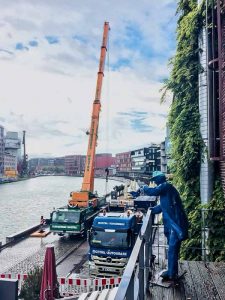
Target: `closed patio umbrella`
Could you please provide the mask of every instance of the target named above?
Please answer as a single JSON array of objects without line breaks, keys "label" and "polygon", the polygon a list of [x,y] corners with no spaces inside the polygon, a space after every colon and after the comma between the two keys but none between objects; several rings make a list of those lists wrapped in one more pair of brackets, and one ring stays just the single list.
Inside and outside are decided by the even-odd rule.
[{"label": "closed patio umbrella", "polygon": [[40,300],[52,300],[58,297],[58,286],[56,270],[56,266],[54,249],[54,245],[51,245],[51,244],[46,246],[46,250],[44,264],[42,278],[40,296]]}]

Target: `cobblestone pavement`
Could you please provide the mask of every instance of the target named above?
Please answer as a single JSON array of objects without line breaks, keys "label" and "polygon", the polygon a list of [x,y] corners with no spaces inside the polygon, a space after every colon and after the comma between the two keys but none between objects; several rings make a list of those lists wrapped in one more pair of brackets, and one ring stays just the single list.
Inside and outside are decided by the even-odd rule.
[{"label": "cobblestone pavement", "polygon": [[30,237],[9,248],[3,249],[0,253],[0,273],[26,273],[31,270],[35,266],[41,266],[43,265],[46,248],[46,244],[54,244],[55,248],[54,247],[55,252],[56,260],[65,254],[75,244],[75,240],[68,238],[61,238],[56,235],[51,234],[44,238],[36,238]]},{"label": "cobblestone pavement", "polygon": [[69,274],[74,278],[78,277],[81,278],[88,278],[89,276],[88,252],[89,248],[88,242],[86,241],[71,255],[61,264],[57,267],[57,273],[59,277],[61,276],[65,276]]}]

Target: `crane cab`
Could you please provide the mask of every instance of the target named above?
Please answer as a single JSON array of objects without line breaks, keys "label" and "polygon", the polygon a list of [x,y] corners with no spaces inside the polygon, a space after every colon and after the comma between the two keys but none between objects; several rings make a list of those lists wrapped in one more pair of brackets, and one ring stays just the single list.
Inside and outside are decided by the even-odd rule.
[{"label": "crane cab", "polygon": [[96,195],[88,191],[80,191],[78,192],[72,192],[71,195],[71,199],[69,200],[69,204],[70,206],[79,207],[86,207],[90,206],[97,207],[97,205],[98,199]]}]

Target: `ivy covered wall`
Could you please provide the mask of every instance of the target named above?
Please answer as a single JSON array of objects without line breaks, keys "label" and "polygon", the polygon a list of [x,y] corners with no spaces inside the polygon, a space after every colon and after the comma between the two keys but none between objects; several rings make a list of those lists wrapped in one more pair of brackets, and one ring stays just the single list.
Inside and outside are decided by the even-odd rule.
[{"label": "ivy covered wall", "polygon": [[169,78],[166,83],[166,90],[172,91],[173,95],[173,99],[169,113],[168,124],[170,131],[170,138],[172,146],[171,151],[172,162],[171,166],[171,170],[173,174],[173,181],[181,194],[189,219],[190,225],[190,238],[184,242],[181,252],[182,257],[186,259],[201,259],[201,225],[199,221],[201,216],[200,211],[195,210],[200,207],[200,170],[201,152],[203,148],[203,143],[200,132],[200,119],[198,101],[198,75],[201,70],[199,62],[199,56],[198,37],[202,24],[202,19],[199,14],[197,0],[191,0],[187,1],[181,0],[178,4],[177,12],[179,16],[177,28],[177,47],[175,56],[171,60],[172,70]]},{"label": "ivy covered wall", "polygon": [[[201,155],[206,149],[200,133],[199,95],[198,76],[202,71],[202,67],[199,62],[199,54],[200,52],[198,40],[200,32],[205,25],[206,11],[206,1],[202,1],[202,5],[198,7],[198,0],[178,0],[177,12],[179,17],[177,28],[177,47],[175,56],[170,61],[172,69],[169,79],[166,82],[164,96],[168,89],[173,92],[173,99],[168,119],[168,124],[170,131],[170,138],[172,146],[171,151],[172,164],[171,165],[171,170],[174,176],[173,182],[180,192],[187,212],[190,224],[189,239],[183,243],[181,251],[182,258],[189,260],[193,259],[198,260],[202,260],[202,228],[207,226],[207,245],[209,249],[207,260],[215,261],[225,260],[225,203],[221,185],[221,180],[218,175],[219,171],[215,163],[215,173],[217,179],[214,184],[214,191],[213,196],[209,204],[204,207],[201,205],[200,192],[200,177]],[[214,6],[213,1],[208,0],[208,14]],[[203,219],[202,214],[202,209],[207,209]]]}]

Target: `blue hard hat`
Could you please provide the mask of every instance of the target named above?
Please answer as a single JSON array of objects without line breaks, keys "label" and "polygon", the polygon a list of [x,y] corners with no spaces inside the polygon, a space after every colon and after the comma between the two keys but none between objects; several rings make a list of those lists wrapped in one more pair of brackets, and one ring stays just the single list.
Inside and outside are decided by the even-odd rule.
[{"label": "blue hard hat", "polygon": [[151,181],[152,180],[156,179],[154,178],[160,176],[166,177],[165,176],[165,174],[163,172],[159,171],[154,171],[152,175]]}]

